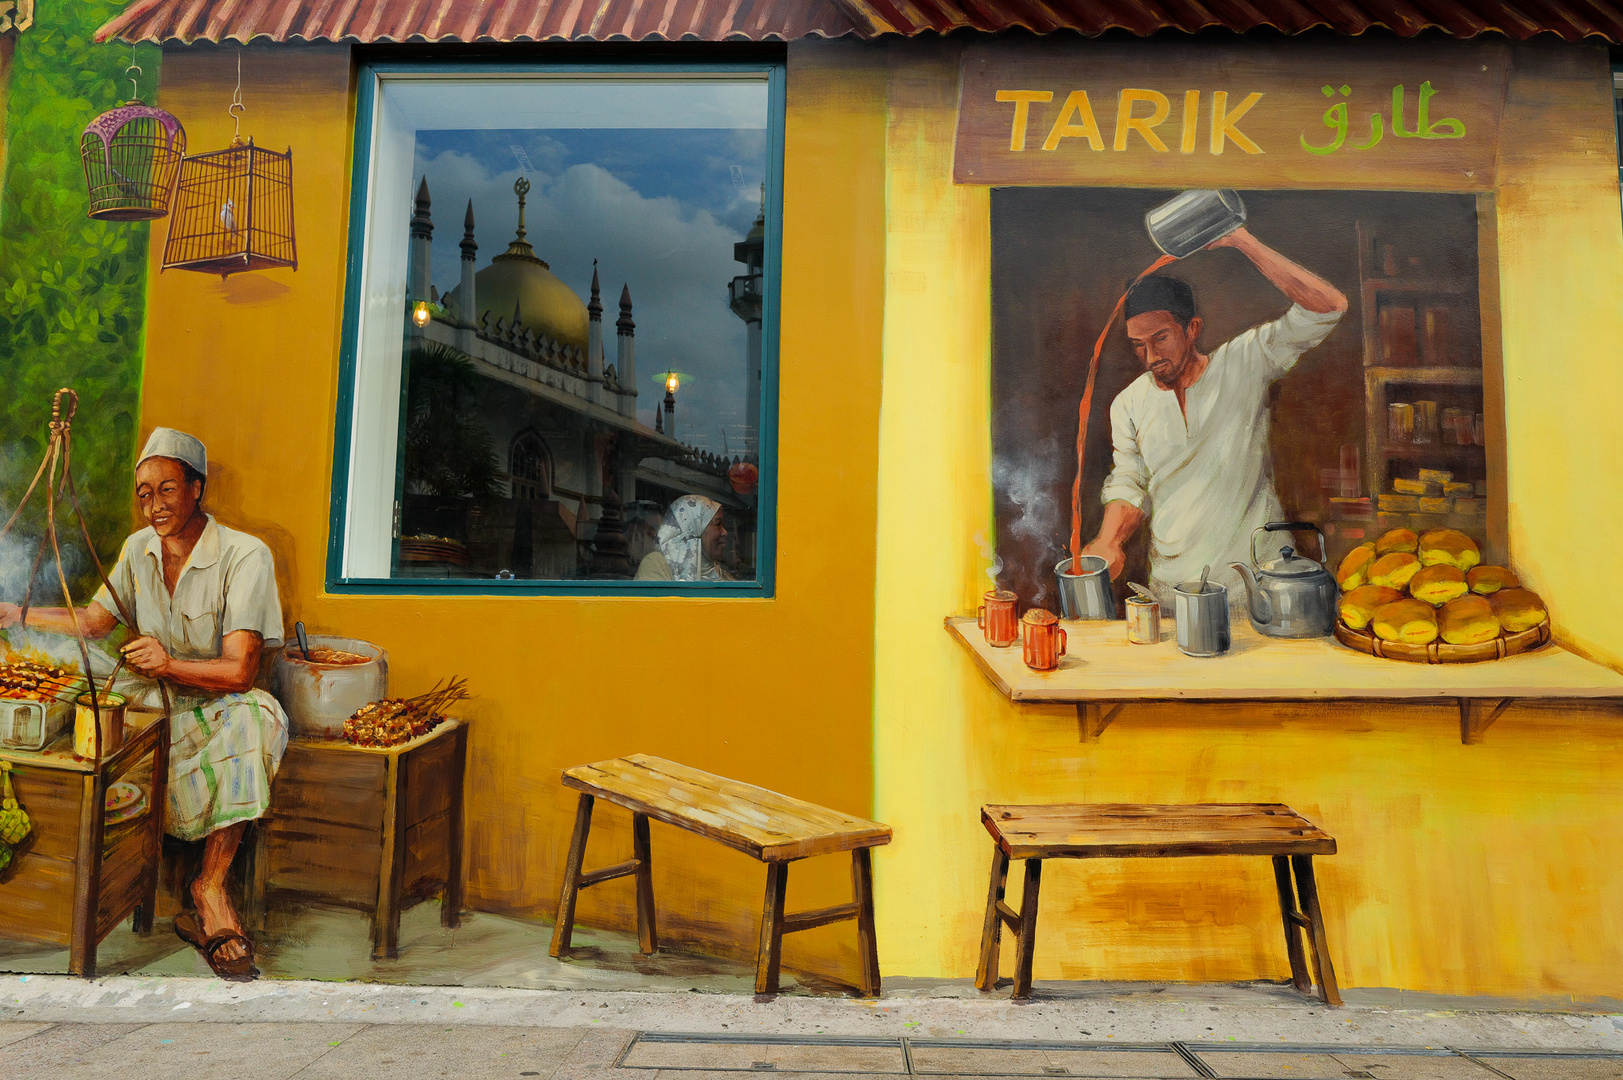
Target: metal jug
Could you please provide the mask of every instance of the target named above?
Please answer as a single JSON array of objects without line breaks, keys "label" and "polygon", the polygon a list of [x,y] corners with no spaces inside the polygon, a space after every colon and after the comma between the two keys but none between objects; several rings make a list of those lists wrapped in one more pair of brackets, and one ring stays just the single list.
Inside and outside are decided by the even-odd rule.
[{"label": "metal jug", "polygon": [[1214,190],[1188,190],[1150,210],[1145,217],[1145,224],[1152,239],[1165,254],[1181,259],[1202,249],[1212,242],[1230,234],[1245,224],[1247,219],[1245,207],[1238,193],[1230,189]]},{"label": "metal jug", "polygon": [[[1281,548],[1280,559],[1254,568],[1241,563],[1231,564],[1243,577],[1248,592],[1250,617],[1254,627],[1265,635],[1284,638],[1308,638],[1330,635],[1336,619],[1338,590],[1334,577],[1321,562],[1298,555],[1291,546]],[[1311,530],[1319,535],[1320,552],[1325,551],[1323,533],[1311,522],[1273,522],[1254,530],[1252,540],[1252,563],[1257,563],[1256,542],[1258,535],[1278,531]]]},{"label": "metal jug", "polygon": [[1076,572],[1072,572],[1072,560],[1068,557],[1056,565],[1055,571],[1058,582],[1063,617],[1072,620],[1109,620],[1115,618],[1115,605],[1107,562],[1101,557],[1084,555],[1077,561]]}]

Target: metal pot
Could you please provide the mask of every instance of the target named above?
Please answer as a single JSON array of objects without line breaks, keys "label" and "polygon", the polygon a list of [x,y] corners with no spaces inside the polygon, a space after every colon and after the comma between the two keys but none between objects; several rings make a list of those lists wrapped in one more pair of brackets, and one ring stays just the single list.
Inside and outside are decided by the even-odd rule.
[{"label": "metal pot", "polygon": [[[1239,563],[1231,564],[1241,574],[1247,589],[1252,624],[1262,634],[1281,638],[1308,638],[1330,635],[1336,619],[1338,588],[1334,577],[1321,562],[1298,555],[1291,546],[1284,546],[1277,560],[1254,567]],[[1323,535],[1312,522],[1273,522],[1254,530],[1252,541],[1252,563],[1257,564],[1256,542],[1259,535],[1276,531],[1311,530],[1318,534],[1321,552],[1325,549]]]},{"label": "metal pot", "polygon": [[1072,573],[1072,560],[1068,557],[1057,564],[1055,571],[1058,583],[1063,618],[1074,620],[1110,620],[1115,618],[1115,605],[1107,562],[1101,557],[1084,555],[1076,562],[1076,571]]},{"label": "metal pot", "polygon": [[305,662],[296,645],[289,645],[279,652],[273,664],[273,689],[288,715],[292,736],[316,739],[342,738],[344,721],[364,704],[388,697],[388,659],[385,651],[369,642],[333,636],[311,635],[307,639],[312,646],[321,645],[370,657],[368,663],[339,666]]},{"label": "metal pot", "polygon": [[1152,239],[1164,253],[1181,259],[1200,250],[1214,241],[1230,234],[1245,224],[1247,219],[1245,207],[1238,193],[1230,189],[1214,190],[1187,190],[1146,213],[1146,227]]}]

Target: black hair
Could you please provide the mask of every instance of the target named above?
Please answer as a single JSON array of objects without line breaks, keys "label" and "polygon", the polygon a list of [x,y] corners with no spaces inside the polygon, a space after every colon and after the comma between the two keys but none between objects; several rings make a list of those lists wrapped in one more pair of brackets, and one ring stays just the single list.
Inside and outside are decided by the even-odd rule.
[{"label": "black hair", "polygon": [[200,502],[207,483],[207,477],[190,464],[182,461],[183,479],[189,484],[196,482],[200,485],[199,496]]},{"label": "black hair", "polygon": [[1162,275],[1149,275],[1136,282],[1127,293],[1124,309],[1124,318],[1130,319],[1140,314],[1156,311],[1167,311],[1181,325],[1186,326],[1195,318],[1196,308],[1193,290],[1188,283],[1180,279]]}]

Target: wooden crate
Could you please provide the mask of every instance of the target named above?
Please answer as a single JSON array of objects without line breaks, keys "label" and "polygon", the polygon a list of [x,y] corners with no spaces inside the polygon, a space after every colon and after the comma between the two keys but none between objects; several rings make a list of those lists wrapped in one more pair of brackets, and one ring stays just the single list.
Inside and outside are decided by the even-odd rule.
[{"label": "wooden crate", "polygon": [[274,780],[270,812],[258,823],[248,878],[248,910],[251,923],[262,929],[269,904],[297,897],[310,902],[372,912],[372,958],[396,958],[400,912],[408,902],[439,894],[444,926],[458,926],[462,899],[462,824],[467,725],[453,719],[424,736],[393,748],[360,748],[341,741],[292,739]]}]

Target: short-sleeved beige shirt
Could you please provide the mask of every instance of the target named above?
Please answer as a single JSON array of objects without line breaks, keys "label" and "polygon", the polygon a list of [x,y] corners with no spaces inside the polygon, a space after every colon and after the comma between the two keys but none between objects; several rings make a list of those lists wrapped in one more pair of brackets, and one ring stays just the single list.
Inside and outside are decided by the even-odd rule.
[{"label": "short-sleeved beige shirt", "polygon": [[[156,638],[170,656],[186,660],[219,659],[224,635],[243,630],[259,633],[267,650],[282,645],[283,626],[272,553],[265,543],[254,536],[221,525],[210,515],[204,530],[181,572],[172,597],[163,580],[161,540],[150,526],[129,536],[109,577],[120,598],[132,608],[140,633]],[[123,622],[117,607],[104,587],[95,595],[95,602]]]}]

